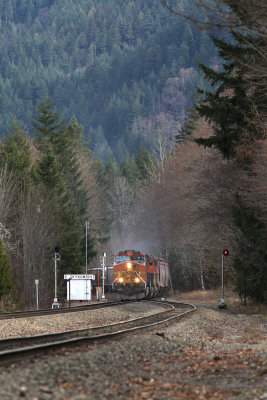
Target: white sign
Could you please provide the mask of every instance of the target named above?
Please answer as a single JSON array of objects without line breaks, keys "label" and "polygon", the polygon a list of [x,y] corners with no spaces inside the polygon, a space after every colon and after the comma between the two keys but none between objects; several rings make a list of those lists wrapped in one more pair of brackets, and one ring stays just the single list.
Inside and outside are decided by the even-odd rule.
[{"label": "white sign", "polygon": [[76,274],[78,275],[70,274],[72,275],[65,274],[64,277],[64,279],[68,279],[81,280],[88,279],[95,280],[95,275],[87,274],[88,275],[84,274]]}]

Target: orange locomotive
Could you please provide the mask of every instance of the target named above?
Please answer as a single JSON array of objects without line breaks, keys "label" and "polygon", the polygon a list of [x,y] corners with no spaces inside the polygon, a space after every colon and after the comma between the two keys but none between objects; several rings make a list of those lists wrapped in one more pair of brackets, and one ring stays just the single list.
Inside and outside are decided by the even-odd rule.
[{"label": "orange locomotive", "polygon": [[168,263],[161,259],[146,254],[140,251],[131,250],[119,251],[114,255],[113,270],[113,280],[112,289],[113,293],[123,300],[124,299],[139,299],[147,297],[152,297],[160,295],[170,287],[170,279]]}]

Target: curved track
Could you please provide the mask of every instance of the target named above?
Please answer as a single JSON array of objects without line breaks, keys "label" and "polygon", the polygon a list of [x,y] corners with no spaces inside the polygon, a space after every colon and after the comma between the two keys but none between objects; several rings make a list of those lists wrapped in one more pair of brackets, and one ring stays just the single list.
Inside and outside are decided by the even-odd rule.
[{"label": "curved track", "polygon": [[115,301],[113,302],[107,302],[92,304],[88,304],[80,306],[59,308],[55,309],[51,309],[35,310],[22,311],[8,312],[0,313],[0,320],[3,319],[8,319],[25,318],[29,317],[38,316],[58,314],[65,313],[82,311],[91,310],[99,308],[109,307],[112,306],[121,305],[121,301]]},{"label": "curved track", "polygon": [[[195,306],[189,303],[183,303],[168,301],[154,301],[166,307],[168,309],[148,316],[141,317],[117,323],[85,329],[74,330],[56,333],[25,337],[17,337],[4,339],[0,340],[0,365],[11,363],[28,358],[34,355],[39,355],[47,352],[48,350],[62,348],[69,346],[79,345],[91,342],[96,342],[100,340],[107,340],[111,338],[116,338],[126,334],[133,333],[142,329],[150,329],[156,326],[173,321],[186,315],[196,310]],[[155,300],[149,300],[150,302]]]}]

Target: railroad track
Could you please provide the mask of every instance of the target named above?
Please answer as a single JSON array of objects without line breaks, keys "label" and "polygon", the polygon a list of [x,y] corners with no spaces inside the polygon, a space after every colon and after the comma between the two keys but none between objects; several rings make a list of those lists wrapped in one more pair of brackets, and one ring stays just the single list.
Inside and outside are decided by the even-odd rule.
[{"label": "railroad track", "polygon": [[155,301],[155,303],[159,303],[167,309],[148,316],[141,317],[117,323],[101,326],[55,333],[24,337],[13,337],[0,340],[0,365],[8,364],[30,358],[30,357],[43,354],[50,350],[85,344],[92,342],[94,343],[100,340],[105,340],[119,337],[126,334],[134,333],[142,329],[149,329],[175,320],[189,314],[196,310],[195,306],[189,303],[183,303],[167,301]]},{"label": "railroad track", "polygon": [[119,301],[115,301],[113,302],[107,302],[91,304],[84,305],[80,306],[59,308],[55,309],[32,310],[22,311],[8,312],[0,313],[0,320],[7,319],[25,318],[29,317],[49,315],[66,313],[82,311],[98,309],[106,307],[110,307],[123,304]]}]

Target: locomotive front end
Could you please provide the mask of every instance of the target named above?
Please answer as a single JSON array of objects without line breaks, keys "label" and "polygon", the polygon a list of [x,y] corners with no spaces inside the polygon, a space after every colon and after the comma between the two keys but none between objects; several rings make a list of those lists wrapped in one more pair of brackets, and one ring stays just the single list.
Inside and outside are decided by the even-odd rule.
[{"label": "locomotive front end", "polygon": [[145,297],[146,282],[145,261],[145,255],[140,252],[137,252],[133,250],[128,250],[121,252],[117,253],[114,257],[113,272],[113,282],[112,289],[114,294],[118,295],[119,298],[124,299],[140,299]]}]

